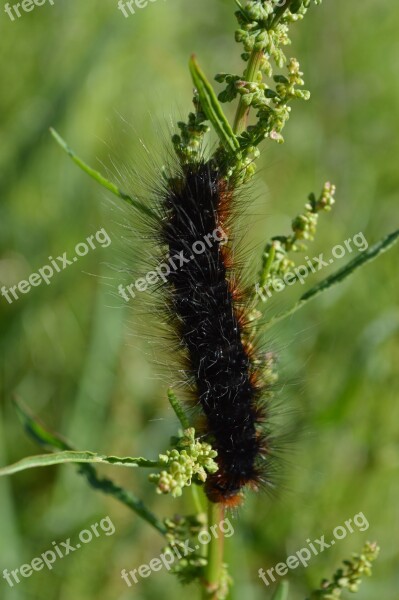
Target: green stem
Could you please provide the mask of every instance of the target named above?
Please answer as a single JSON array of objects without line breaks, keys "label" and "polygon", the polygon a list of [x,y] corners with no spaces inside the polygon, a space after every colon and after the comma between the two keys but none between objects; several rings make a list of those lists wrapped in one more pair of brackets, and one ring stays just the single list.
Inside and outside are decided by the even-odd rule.
[{"label": "green stem", "polygon": [[[249,59],[247,67],[242,78],[247,82],[256,82],[258,71],[259,71],[264,54],[264,52],[254,48]],[[237,110],[234,122],[233,131],[237,135],[246,129],[250,110],[241,97]],[[295,0],[286,0],[281,6],[277,6],[267,28],[269,30],[273,29],[279,22],[286,11],[290,8],[294,1]],[[239,2],[237,3],[241,11],[242,8]]]},{"label": "green stem", "polygon": [[262,270],[261,273],[260,281],[259,283],[260,287],[264,287],[267,281],[268,277],[269,274],[274,261],[276,252],[276,247],[275,243],[272,243],[269,250],[268,254],[268,258],[264,261],[264,265]]},{"label": "green stem", "polygon": [[[244,74],[244,80],[247,82],[255,82],[263,56],[263,51],[253,50]],[[246,105],[241,96],[234,121],[233,130],[235,134],[239,134],[246,129],[250,108]]]},{"label": "green stem", "polygon": [[[224,509],[223,505],[213,503],[208,500],[208,528],[211,538],[208,547],[207,565],[205,569],[203,584],[202,600],[218,600],[218,593],[222,574],[224,547],[224,537],[219,527],[220,522],[224,519]],[[213,525],[216,525],[218,530],[218,538],[210,530]]]},{"label": "green stem", "polygon": [[193,483],[190,487],[195,508],[196,512],[199,514],[205,512],[203,507],[202,504],[201,500],[198,486],[194,484]]}]

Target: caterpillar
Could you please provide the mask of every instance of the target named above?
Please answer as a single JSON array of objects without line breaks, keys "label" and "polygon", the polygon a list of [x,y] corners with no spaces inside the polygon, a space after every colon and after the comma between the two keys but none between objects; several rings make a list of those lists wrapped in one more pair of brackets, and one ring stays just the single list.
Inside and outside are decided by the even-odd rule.
[{"label": "caterpillar", "polygon": [[[193,381],[194,403],[200,405],[204,416],[203,434],[209,439],[218,454],[218,471],[207,479],[206,492],[210,501],[236,507],[241,502],[244,487],[257,488],[265,475],[264,455],[270,452],[270,437],[260,429],[265,417],[265,404],[262,400],[263,387],[261,383],[259,359],[249,339],[248,311],[234,271],[230,250],[224,239],[215,239],[214,231],[229,232],[229,214],[234,201],[235,191],[228,184],[212,161],[201,160],[182,166],[180,177],[173,177],[163,191],[162,222],[159,239],[170,257],[186,257],[184,264],[169,274],[167,284],[168,312],[182,346],[186,351],[186,369]],[[200,243],[201,253],[194,254],[193,249]],[[213,243],[201,241],[210,239]]]}]

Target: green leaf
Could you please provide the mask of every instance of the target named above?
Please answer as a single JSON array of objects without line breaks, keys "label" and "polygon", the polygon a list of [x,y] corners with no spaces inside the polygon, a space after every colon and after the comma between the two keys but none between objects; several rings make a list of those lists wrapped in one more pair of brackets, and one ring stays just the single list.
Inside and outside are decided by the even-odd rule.
[{"label": "green leaf", "polygon": [[49,129],[53,137],[60,146],[81,169],[105,188],[123,200],[146,215],[146,216],[159,221],[159,218],[156,213],[133,197],[119,189],[118,187],[107,179],[100,173],[89,166],[81,160],[56,131],[52,128]]},{"label": "green leaf", "polygon": [[39,420],[34,417],[21,401],[15,399],[13,402],[20,420],[27,434],[34,439],[34,441],[44,448],[51,450],[57,449],[60,450],[74,450],[60,435],[53,433],[43,425],[41,424]]},{"label": "green leaf", "polygon": [[399,229],[384,238],[379,242],[357,256],[345,266],[317,284],[301,296],[297,302],[288,310],[273,317],[267,324],[268,327],[277,323],[298,311],[301,308],[309,301],[328,289],[343,281],[361,267],[377,258],[381,254],[387,251],[395,245],[399,238]]},{"label": "green leaf", "polygon": [[65,451],[63,452],[27,457],[10,466],[0,468],[0,476],[10,475],[28,469],[42,467],[65,463],[97,463],[108,464],[131,467],[160,467],[159,462],[141,458],[121,457],[99,455],[95,453],[87,451]]},{"label": "green leaf", "polygon": [[189,63],[190,72],[195,86],[198,92],[202,108],[208,119],[212,124],[222,144],[226,149],[236,155],[240,148],[239,143],[225,115],[214,91],[211,85],[197,63],[195,56],[192,56]]},{"label": "green leaf", "polygon": [[272,600],[288,600],[289,585],[288,581],[284,580],[280,584],[276,590],[272,598]]},{"label": "green leaf", "polygon": [[[122,488],[109,479],[99,477],[91,462],[105,462],[119,465],[131,461],[139,461],[154,462],[143,459],[121,459],[117,457],[100,457],[107,460],[94,460],[82,461],[82,453],[87,459],[99,456],[94,453],[83,453],[75,451],[73,447],[57,434],[51,432],[28,411],[20,401],[14,401],[19,416],[27,433],[40,445],[51,450],[56,449],[65,451],[40,457],[32,457],[24,459],[18,463],[2,470],[4,475],[8,475],[12,472],[17,472],[25,468],[31,468],[35,466],[46,466],[63,462],[77,462],[73,460],[57,460],[57,457],[69,455],[70,458],[78,458],[77,463],[79,473],[86,478],[90,486],[97,490],[110,495],[124,504],[156,529],[164,537],[167,533],[167,529],[162,521],[147,508],[143,502],[132,493]],[[24,461],[34,461],[39,458],[48,463],[45,464],[30,464],[20,467]],[[143,464],[139,466],[155,466],[152,464]],[[56,456],[56,462],[53,461]],[[131,464],[127,466],[136,466]]]}]

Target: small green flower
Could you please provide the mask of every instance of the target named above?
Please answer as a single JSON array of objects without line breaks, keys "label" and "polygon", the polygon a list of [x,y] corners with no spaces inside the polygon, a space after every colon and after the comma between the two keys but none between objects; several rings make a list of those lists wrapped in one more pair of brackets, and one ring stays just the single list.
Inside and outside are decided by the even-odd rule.
[{"label": "small green flower", "polygon": [[195,428],[184,429],[183,436],[176,441],[175,446],[164,454],[159,454],[159,462],[166,467],[159,473],[154,473],[149,476],[150,481],[156,483],[157,487],[157,493],[162,494],[166,494],[171,493],[173,497],[178,497],[182,495],[183,488],[191,485],[193,480],[203,484],[207,480],[207,475],[215,473],[218,467],[214,459],[218,454],[208,443],[202,442],[195,438]]},{"label": "small green flower", "polygon": [[352,560],[347,560],[343,561],[344,567],[337,570],[333,577],[332,581],[324,580],[322,581],[320,589],[314,591],[307,600],[335,600],[340,599],[343,590],[347,590],[355,594],[359,589],[363,576],[371,576],[372,572],[372,563],[378,556],[379,552],[379,548],[377,544],[367,542],[363,548],[361,554],[353,554]]},{"label": "small green flower", "polygon": [[294,269],[295,265],[294,261],[289,258],[289,253],[307,250],[304,242],[313,241],[315,236],[320,212],[325,211],[330,211],[335,202],[335,195],[336,189],[334,185],[329,182],[326,182],[318,198],[314,194],[310,194],[307,202],[305,206],[305,212],[294,218],[292,222],[292,234],[288,236],[276,236],[265,246],[262,258],[262,266],[260,274],[260,286],[274,289],[277,282]]}]

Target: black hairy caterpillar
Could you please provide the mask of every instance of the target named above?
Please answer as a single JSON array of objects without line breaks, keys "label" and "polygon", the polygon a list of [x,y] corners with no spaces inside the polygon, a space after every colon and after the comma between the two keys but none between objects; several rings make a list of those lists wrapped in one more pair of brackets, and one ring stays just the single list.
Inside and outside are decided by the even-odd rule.
[{"label": "black hairy caterpillar", "polygon": [[[233,506],[241,502],[243,487],[257,488],[265,473],[264,455],[270,452],[268,435],[259,428],[265,417],[259,362],[252,345],[246,339],[248,331],[247,312],[231,269],[231,260],[228,247],[213,234],[216,230],[227,231],[229,211],[235,195],[212,162],[200,161],[182,167],[181,176],[170,180],[164,191],[164,210],[160,240],[167,248],[170,256],[190,257],[168,276],[169,298],[169,312],[178,337],[187,352],[187,369],[195,383],[195,400],[200,404],[205,417],[204,433],[218,452],[219,470],[207,480],[207,495],[211,501]],[[202,251],[194,256],[193,249],[199,244]]]}]

